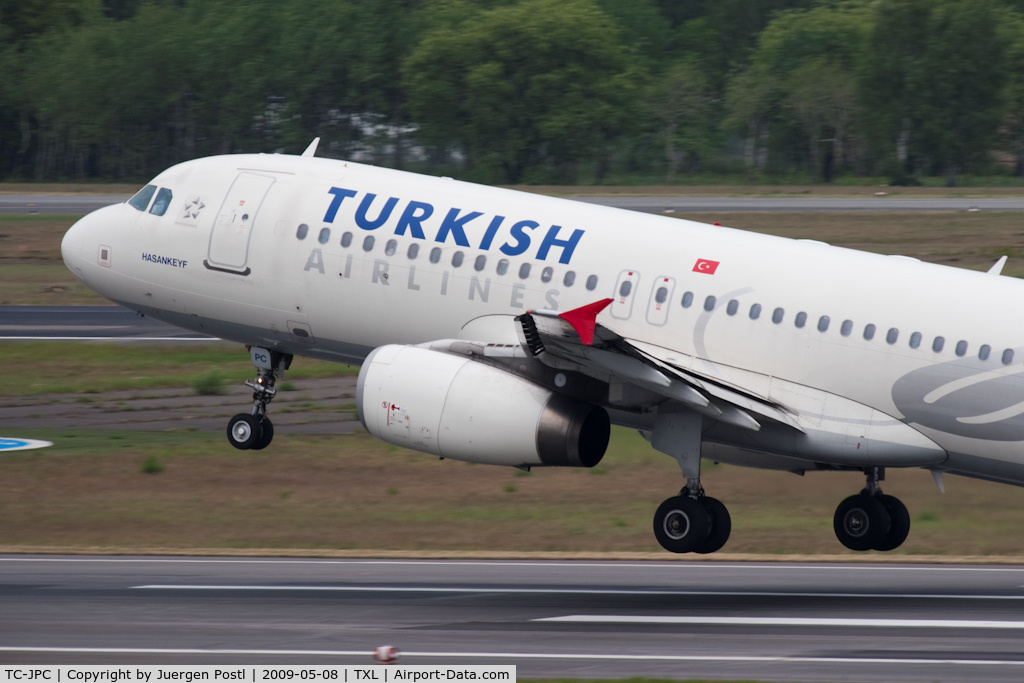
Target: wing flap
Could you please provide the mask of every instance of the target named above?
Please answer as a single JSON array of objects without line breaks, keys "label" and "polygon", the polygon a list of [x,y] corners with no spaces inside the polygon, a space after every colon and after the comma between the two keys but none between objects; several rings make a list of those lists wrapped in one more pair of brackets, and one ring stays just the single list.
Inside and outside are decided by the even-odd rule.
[{"label": "wing flap", "polygon": [[612,302],[609,298],[562,313],[549,310],[530,311],[516,318],[521,342],[526,351],[549,366],[562,368],[571,367],[609,382],[628,382],[671,400],[677,401],[703,415],[752,431],[761,430],[760,420],[766,419],[786,425],[798,431],[804,431],[785,408],[736,386],[726,386],[712,378],[673,365],[658,358],[650,352],[651,346],[644,350],[596,321],[596,316]]}]

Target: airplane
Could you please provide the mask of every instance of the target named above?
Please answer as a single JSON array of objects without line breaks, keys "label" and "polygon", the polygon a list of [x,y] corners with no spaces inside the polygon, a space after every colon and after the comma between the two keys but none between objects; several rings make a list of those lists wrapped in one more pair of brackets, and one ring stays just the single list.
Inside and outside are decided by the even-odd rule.
[{"label": "airplane", "polygon": [[833,519],[837,540],[854,551],[895,550],[909,536],[910,516],[905,504],[880,489],[888,467],[930,470],[940,491],[947,473],[1024,486],[1024,342],[1020,329],[1024,282],[1000,275],[1005,256],[985,273],[692,222],[314,156],[318,138],[300,155],[237,154],[190,160],[163,171],[129,200],[88,214],[68,229],[61,246],[66,266],[91,289],[122,306],[184,328],[246,345],[255,369],[252,408],[229,419],[227,438],[236,449],[266,449],[275,434],[268,413],[277,383],[297,355],[359,365],[356,408],[364,428],[379,440],[439,457],[526,469],[545,466],[593,467],[605,456],[612,424],[639,430],[655,449],[678,461],[682,488],[657,508],[653,523],[655,538],[669,552],[707,554],[723,548],[732,530],[728,508],[701,487],[701,459],[790,472],[860,471],[866,486],[839,503]]}]

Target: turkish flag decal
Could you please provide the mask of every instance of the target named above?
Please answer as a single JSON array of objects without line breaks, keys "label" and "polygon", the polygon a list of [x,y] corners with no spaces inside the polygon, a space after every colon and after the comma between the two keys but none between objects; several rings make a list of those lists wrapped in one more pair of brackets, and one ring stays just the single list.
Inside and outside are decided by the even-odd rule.
[{"label": "turkish flag decal", "polygon": [[692,270],[695,272],[707,274],[714,274],[719,265],[718,261],[703,259],[698,259],[695,264]]}]

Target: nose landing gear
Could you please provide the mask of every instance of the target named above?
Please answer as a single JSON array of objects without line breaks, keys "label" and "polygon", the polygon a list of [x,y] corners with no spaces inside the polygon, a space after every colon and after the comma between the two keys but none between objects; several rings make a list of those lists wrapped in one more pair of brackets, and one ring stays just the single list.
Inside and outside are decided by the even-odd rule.
[{"label": "nose landing gear", "polygon": [[257,369],[257,378],[253,381],[246,381],[245,384],[253,389],[253,405],[251,413],[240,413],[231,418],[227,427],[227,437],[232,446],[241,450],[251,449],[258,450],[268,447],[273,438],[273,426],[267,414],[268,405],[276,394],[275,384],[288,368],[292,359],[291,355],[254,347],[250,347],[253,364]]}]

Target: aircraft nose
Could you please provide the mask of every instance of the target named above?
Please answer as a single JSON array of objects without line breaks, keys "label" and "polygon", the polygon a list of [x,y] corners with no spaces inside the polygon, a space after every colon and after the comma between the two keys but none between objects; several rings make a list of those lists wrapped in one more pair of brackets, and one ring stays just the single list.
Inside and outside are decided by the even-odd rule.
[{"label": "aircraft nose", "polygon": [[83,239],[83,234],[88,229],[83,225],[88,217],[87,216],[74,223],[66,232],[61,243],[61,252],[62,258],[67,268],[77,275],[81,274],[81,250]]},{"label": "aircraft nose", "polygon": [[110,247],[104,244],[104,234],[112,223],[113,214],[118,212],[119,204],[94,211],[80,219],[69,228],[62,239],[61,248],[62,259],[69,270],[78,277],[84,279],[86,266],[92,263],[109,267],[110,263]]}]

